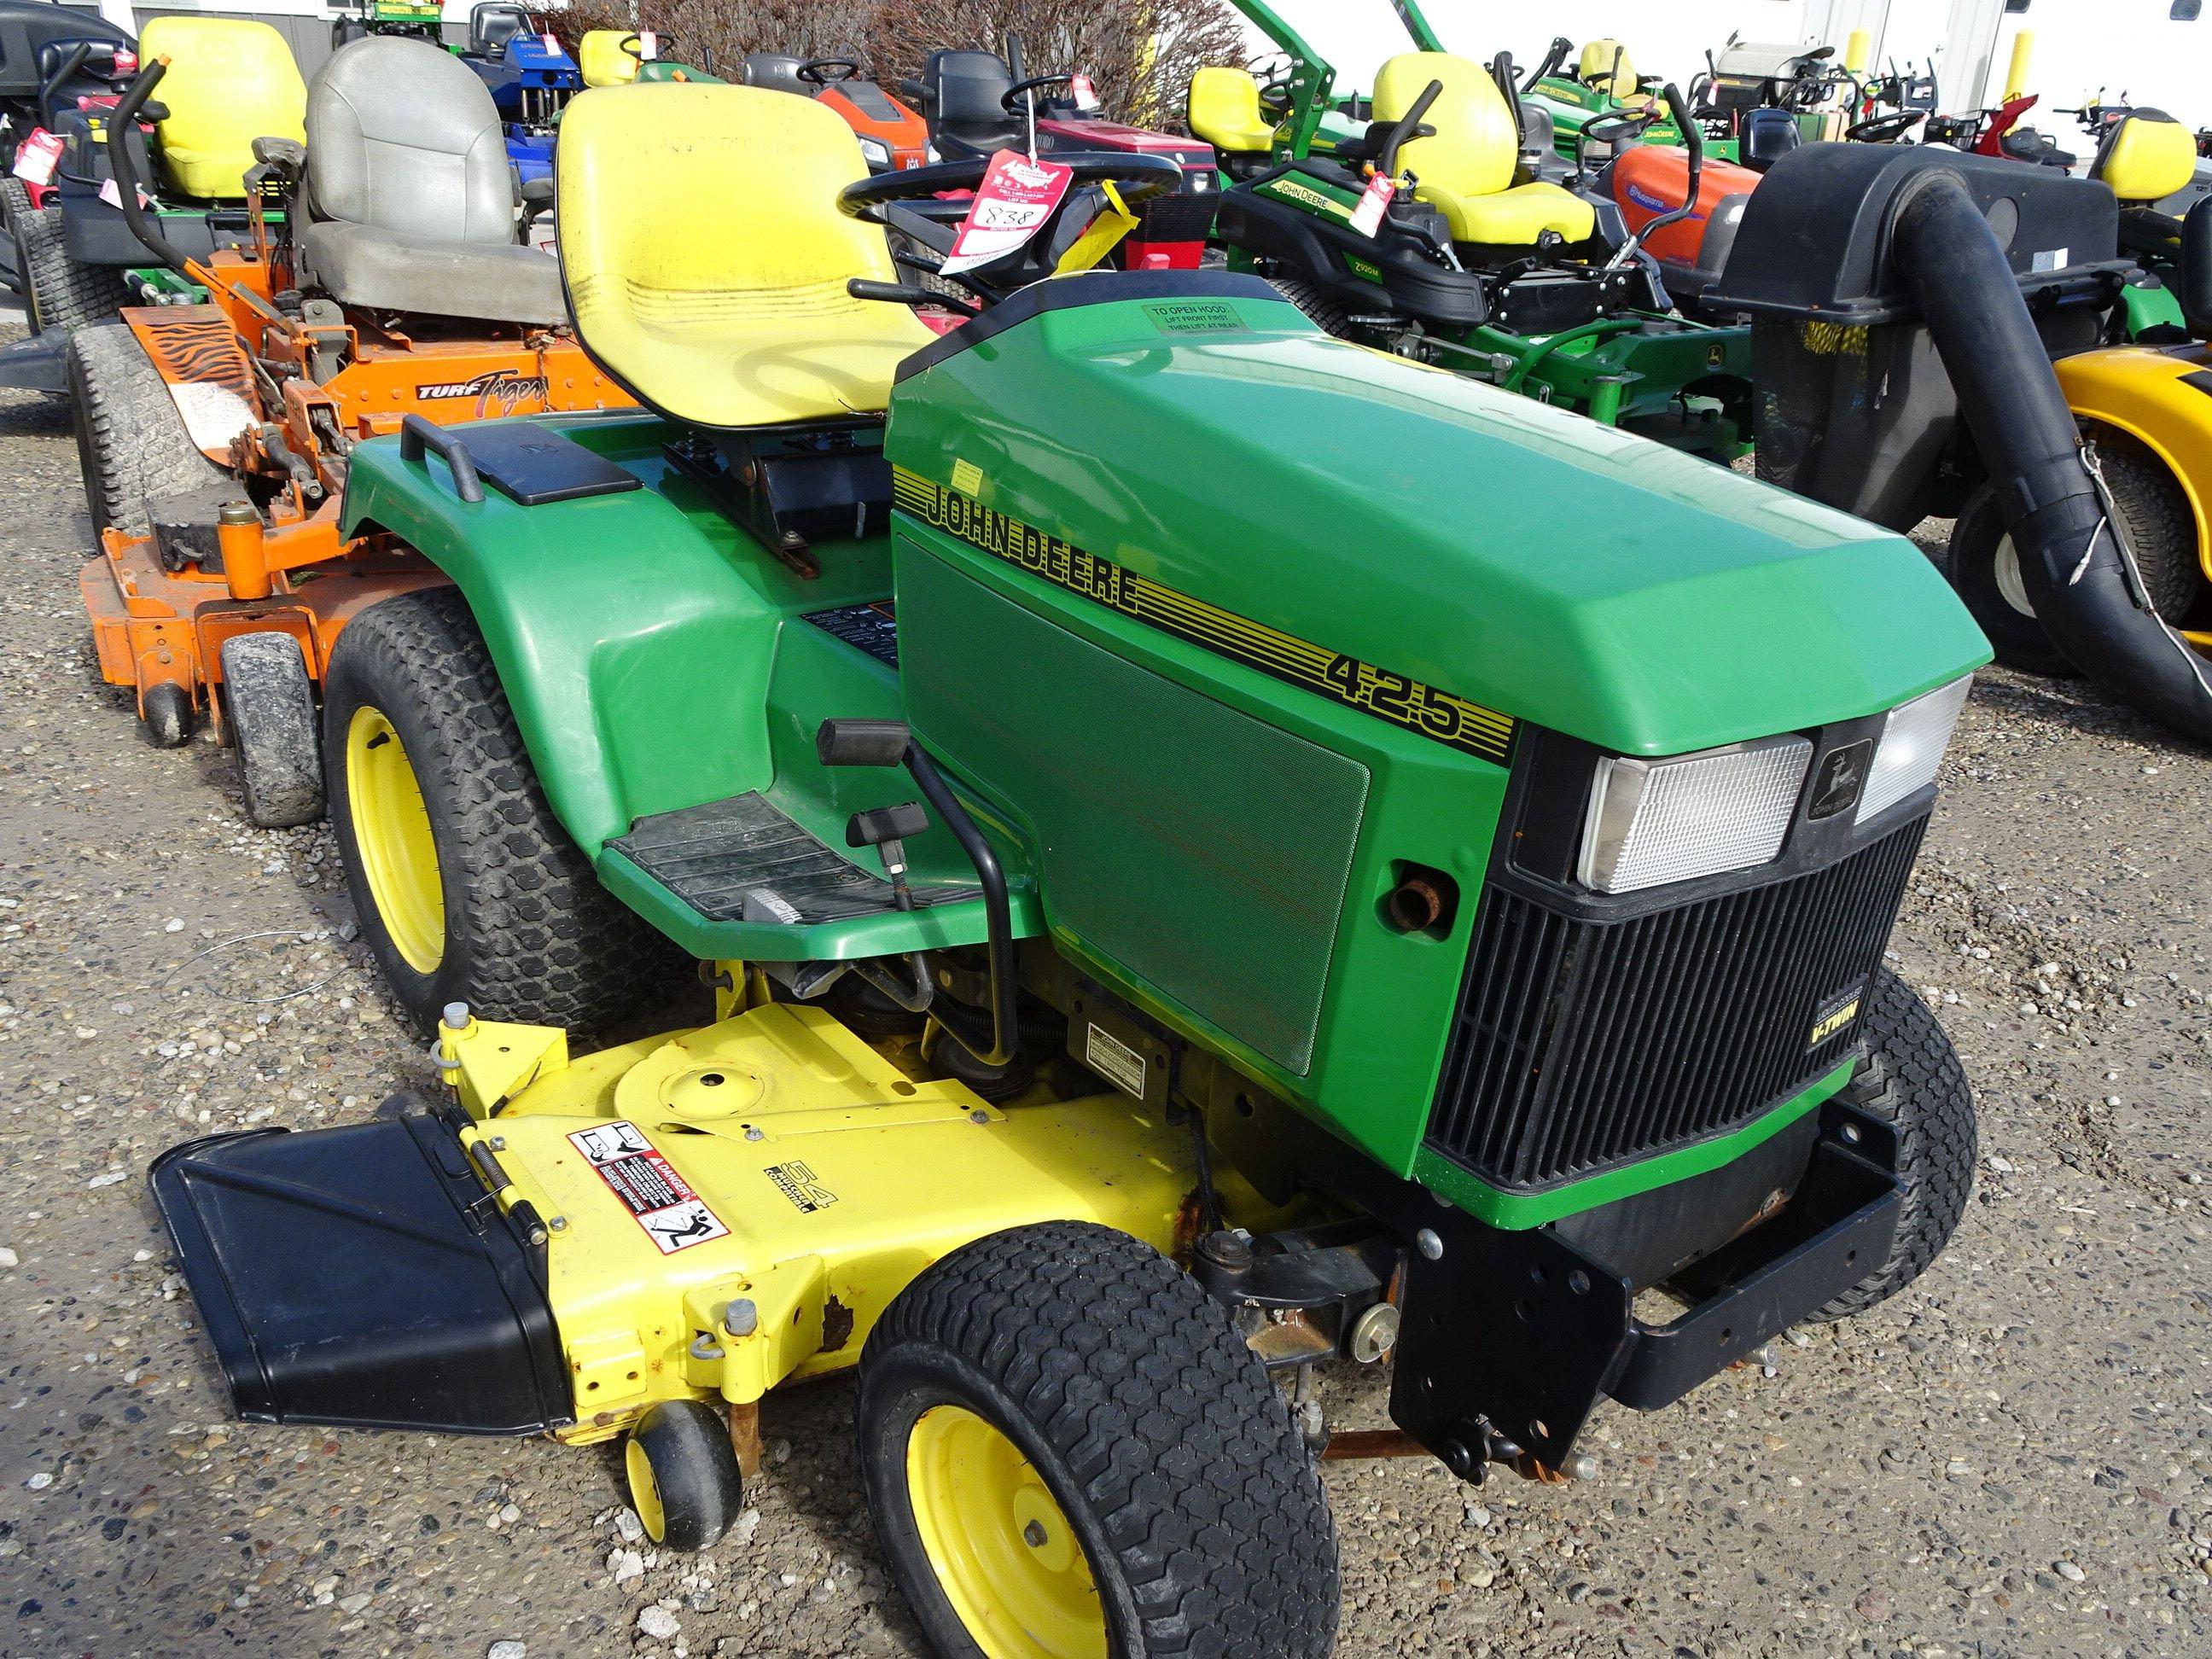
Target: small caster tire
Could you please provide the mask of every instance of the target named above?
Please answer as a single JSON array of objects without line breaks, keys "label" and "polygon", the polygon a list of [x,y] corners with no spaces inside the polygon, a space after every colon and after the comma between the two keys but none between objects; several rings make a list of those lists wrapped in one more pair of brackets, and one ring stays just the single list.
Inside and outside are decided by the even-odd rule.
[{"label": "small caster tire", "polygon": [[164,682],[146,689],[141,696],[141,727],[148,741],[158,748],[174,748],[185,744],[192,735],[194,719],[191,700],[185,687],[173,682]]},{"label": "small caster tire", "polygon": [[714,1408],[694,1400],[661,1401],[648,1408],[629,1435],[624,1449],[625,1472],[632,1503],[647,1534],[656,1545],[688,1553],[705,1549],[721,1539],[743,1507],[743,1479],[726,1422]]},{"label": "small caster tire", "polygon": [[249,819],[264,829],[294,827],[319,819],[325,809],[316,699],[301,647],[293,636],[280,632],[234,635],[223,642],[220,653],[226,705]]}]

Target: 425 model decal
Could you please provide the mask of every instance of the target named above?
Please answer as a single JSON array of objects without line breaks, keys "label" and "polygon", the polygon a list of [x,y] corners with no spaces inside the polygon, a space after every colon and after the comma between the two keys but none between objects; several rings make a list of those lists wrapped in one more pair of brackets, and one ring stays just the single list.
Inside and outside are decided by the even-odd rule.
[{"label": "425 model decal", "polygon": [[1305,641],[1178,592],[899,467],[894,471],[896,506],[963,543],[1084,598],[1217,653],[1422,736],[1501,764],[1509,753],[1514,726],[1511,717],[1407,677]]}]

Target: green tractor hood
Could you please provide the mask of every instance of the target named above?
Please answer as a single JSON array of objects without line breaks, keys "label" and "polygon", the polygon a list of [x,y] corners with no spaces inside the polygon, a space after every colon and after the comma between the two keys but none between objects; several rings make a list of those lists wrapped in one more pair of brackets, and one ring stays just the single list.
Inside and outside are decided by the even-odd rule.
[{"label": "green tractor hood", "polygon": [[1989,659],[1987,643],[1926,557],[1905,538],[1704,461],[1525,398],[1328,337],[1258,278],[1208,273],[1138,277],[1097,273],[1038,284],[908,361],[894,398],[886,451],[898,466],[1039,533],[1249,622],[1620,753],[1668,755],[1871,714],[1955,678]]}]

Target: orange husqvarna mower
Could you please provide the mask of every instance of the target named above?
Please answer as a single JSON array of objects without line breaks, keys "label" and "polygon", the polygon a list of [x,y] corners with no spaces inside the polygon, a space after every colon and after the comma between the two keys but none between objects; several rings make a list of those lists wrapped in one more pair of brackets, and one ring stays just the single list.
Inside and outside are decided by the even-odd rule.
[{"label": "orange husqvarna mower", "polygon": [[[491,94],[465,64],[422,40],[371,34],[332,53],[307,90],[304,143],[259,137],[248,183],[252,245],[187,258],[138,205],[131,154],[112,145],[120,204],[149,254],[206,289],[205,303],[125,308],[117,321],[79,329],[70,343],[66,373],[88,499],[100,550],[79,581],[106,681],[133,689],[147,736],[159,746],[184,744],[204,714],[239,754],[249,816],[268,827],[307,822],[322,812],[315,695],[337,633],[376,599],[444,580],[426,562],[342,536],[336,514],[354,445],[402,428],[434,447],[444,422],[635,406],[581,351],[568,325],[557,261],[519,240],[520,228],[550,193],[514,185]],[[164,71],[158,60],[139,73],[118,106],[109,131],[127,132]]]},{"label": "orange husqvarna mower", "polygon": [[743,84],[809,98],[835,111],[854,131],[872,173],[921,167],[929,158],[929,130],[921,114],[885,89],[856,58],[802,58],[786,53],[757,52],[745,56],[739,77]]}]

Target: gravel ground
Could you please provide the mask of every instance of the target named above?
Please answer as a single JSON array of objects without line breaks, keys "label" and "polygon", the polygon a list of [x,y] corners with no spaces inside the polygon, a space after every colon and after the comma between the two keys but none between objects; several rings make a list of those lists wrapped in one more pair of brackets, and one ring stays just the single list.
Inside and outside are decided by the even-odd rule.
[{"label": "gravel ground", "polygon": [[[1952,1251],[1919,1285],[1858,1324],[1792,1334],[1773,1369],[1731,1371],[1657,1417],[1604,1409],[1586,1443],[1601,1460],[1589,1484],[1464,1487],[1425,1462],[1329,1466],[1345,1561],[1346,1655],[2182,1654],[2212,1650],[2212,1246],[2206,1223],[2208,860],[2212,768],[2092,690],[1990,672],[1978,683],[1896,949],[1905,975],[1941,1005],[1980,1096],[1981,1183]],[[736,1535],[702,1558],[657,1557],[636,1534],[611,1451],[233,1425],[143,1188],[148,1160],[179,1137],[262,1122],[308,1127],[353,1118],[427,1073],[360,948],[325,832],[251,830],[222,755],[207,742],[159,752],[140,741],[127,700],[98,683],[72,578],[89,538],[65,412],[46,399],[0,392],[0,1654],[492,1654],[841,1655],[915,1652],[914,1630],[879,1571],[847,1449],[848,1389],[830,1383],[769,1402],[770,1463]],[[1382,1387],[1366,1376],[1331,1384],[1338,1422],[1381,1423]]]}]

